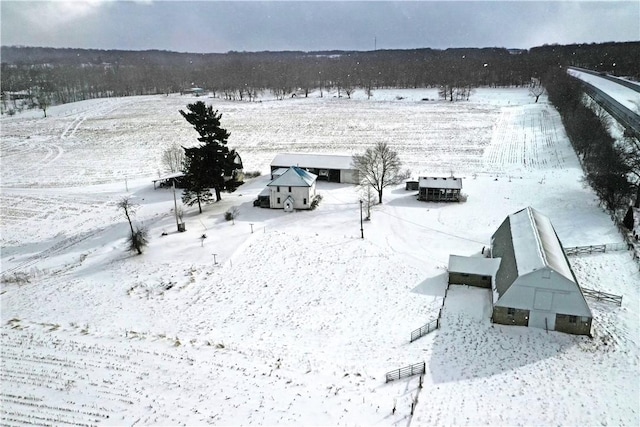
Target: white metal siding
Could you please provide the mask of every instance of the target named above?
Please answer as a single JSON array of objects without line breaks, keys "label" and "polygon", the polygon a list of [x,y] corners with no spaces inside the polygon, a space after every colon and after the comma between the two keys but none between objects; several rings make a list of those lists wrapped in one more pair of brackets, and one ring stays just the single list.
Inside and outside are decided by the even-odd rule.
[{"label": "white metal siding", "polygon": [[[291,187],[291,193],[288,186],[280,186],[280,192],[278,192],[276,186],[271,187],[270,202],[270,208],[283,209],[285,200],[290,196],[294,199],[294,209],[310,209],[311,200],[315,194],[315,183],[310,187]],[[307,199],[307,205],[304,204],[304,199]],[[280,203],[277,203],[277,198],[280,198]]]},{"label": "white metal siding", "polygon": [[571,315],[593,317],[581,292],[574,282],[548,268],[544,268],[529,274],[518,277],[508,290],[498,299],[497,306],[525,309],[552,314],[554,325],[556,313]]},{"label": "white metal siding", "polygon": [[340,182],[343,183],[357,184],[359,183],[358,176],[358,171],[356,170],[346,170],[342,169],[344,170],[340,170]]}]

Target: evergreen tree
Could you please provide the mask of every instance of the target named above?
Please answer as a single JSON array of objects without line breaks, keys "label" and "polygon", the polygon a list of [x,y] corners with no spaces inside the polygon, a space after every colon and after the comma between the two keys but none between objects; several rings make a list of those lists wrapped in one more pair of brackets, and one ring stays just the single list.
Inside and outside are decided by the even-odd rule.
[{"label": "evergreen tree", "polygon": [[189,206],[193,206],[197,202],[200,214],[202,212],[202,203],[209,203],[213,201],[213,197],[211,193],[208,178],[208,173],[205,156],[202,155],[202,147],[195,147],[193,148],[185,148],[185,164],[184,162],[185,176],[183,182],[184,189],[182,196],[182,202]]},{"label": "evergreen tree", "polygon": [[193,126],[200,136],[198,140],[203,144],[192,148],[185,148],[185,191],[182,200],[190,206],[197,202],[201,211],[201,203],[211,201],[210,187],[214,189],[217,201],[221,200],[221,191],[233,191],[242,183],[237,180],[237,172],[242,169],[242,163],[235,150],[229,150],[227,144],[230,133],[221,127],[220,119],[223,115],[213,110],[212,106],[207,106],[200,101],[193,104],[187,104],[187,112],[180,110],[181,115]]}]

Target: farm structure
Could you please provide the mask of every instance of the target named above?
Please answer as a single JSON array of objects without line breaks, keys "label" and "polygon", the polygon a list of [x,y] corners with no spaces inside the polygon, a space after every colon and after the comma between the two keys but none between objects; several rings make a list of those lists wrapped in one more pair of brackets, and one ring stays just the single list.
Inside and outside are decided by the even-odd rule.
[{"label": "farm structure", "polygon": [[317,180],[323,180],[328,182],[358,184],[359,183],[358,172],[354,167],[352,163],[352,156],[340,155],[306,154],[292,153],[294,154],[278,154],[270,164],[272,173],[279,169],[295,166],[308,171],[317,176]]},{"label": "farm structure", "polygon": [[[283,209],[288,212],[295,210],[299,210],[310,209],[312,203],[316,196],[316,175],[298,167],[293,166],[277,177],[267,185],[269,197],[269,207],[276,209]],[[263,202],[266,192],[262,191],[254,205],[259,206],[264,206]]]},{"label": "farm structure", "polygon": [[408,191],[418,191],[419,189],[419,181],[411,180],[409,180],[405,182],[405,190]]},{"label": "farm structure", "polygon": [[462,185],[462,179],[454,177],[420,177],[418,185],[418,200],[424,201],[449,202],[459,202]]},{"label": "farm structure", "polygon": [[491,257],[502,258],[492,287],[493,303],[492,322],[503,324],[527,326],[581,335],[590,335],[592,319],[592,314],[566,256],[561,243],[549,218],[532,208],[528,207],[506,217],[491,239]]},{"label": "farm structure", "polygon": [[500,258],[469,257],[450,255],[448,267],[448,285],[452,284],[467,285],[491,289],[493,284],[493,277],[499,267],[500,262]]},{"label": "farm structure", "polygon": [[189,88],[182,91],[183,94],[190,94],[195,96],[198,97],[206,94],[207,91],[203,88],[197,87],[191,87],[193,88]]},{"label": "farm structure", "polygon": [[158,188],[171,187],[175,183],[176,188],[183,188],[183,182],[184,172],[175,172],[170,174],[165,175],[153,180],[154,189]]}]

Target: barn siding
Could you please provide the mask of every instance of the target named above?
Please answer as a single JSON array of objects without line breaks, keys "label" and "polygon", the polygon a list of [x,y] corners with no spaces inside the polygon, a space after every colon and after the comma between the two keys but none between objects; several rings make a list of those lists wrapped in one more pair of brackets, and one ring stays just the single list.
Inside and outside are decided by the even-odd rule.
[{"label": "barn siding", "polygon": [[[568,333],[578,335],[590,335],[592,319],[588,317],[574,316],[567,315],[561,314],[556,315],[555,329],[556,331]],[[575,322],[572,322],[572,316],[575,320]]]},{"label": "barn siding", "polygon": [[463,273],[449,272],[449,276],[448,283],[451,284],[467,285],[490,289],[492,287],[492,283],[491,276],[486,275],[482,275]]},{"label": "barn siding", "polygon": [[528,326],[529,316],[529,310],[525,309],[514,309],[514,314],[510,316],[508,307],[494,306],[492,320],[495,323],[509,325],[524,326]]}]

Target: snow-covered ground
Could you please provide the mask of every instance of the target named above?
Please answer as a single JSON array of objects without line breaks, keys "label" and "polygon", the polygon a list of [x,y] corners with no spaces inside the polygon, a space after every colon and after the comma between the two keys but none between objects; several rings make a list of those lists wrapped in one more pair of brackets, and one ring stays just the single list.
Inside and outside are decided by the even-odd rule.
[{"label": "snow-covered ground", "polygon": [[[638,264],[624,251],[569,259],[582,286],[623,295],[622,307],[589,300],[594,316],[593,339],[531,329],[490,324],[488,290],[451,286],[444,302],[442,328],[410,344],[410,332],[436,317],[443,304],[448,256],[479,254],[505,216],[530,205],[550,217],[564,246],[622,242],[614,225],[582,180],[582,172],[554,109],[543,98],[535,104],[524,89],[477,89],[470,102],[443,103],[432,90],[385,90],[368,100],[360,91],[351,100],[330,95],[251,103],[173,95],[92,100],[50,108],[46,120],[38,111],[1,119],[2,286],[1,290],[2,424],[139,425],[284,425],[640,425]],[[246,170],[266,173],[275,154],[283,152],[354,154],[380,140],[391,144],[414,176],[452,173],[463,178],[466,204],[421,203],[401,186],[385,190],[384,203],[375,207],[360,239],[359,195],[351,185],[318,183],[323,200],[315,211],[289,213],[252,207],[252,201],[268,181],[265,175],[251,180],[198,215],[197,208],[187,208],[185,233],[175,233],[172,190],[152,188],[151,180],[158,176],[162,151],[172,143],[193,144],[197,135],[177,112],[196,100],[205,100],[223,113],[222,125],[232,133],[228,144],[242,155]],[[128,226],[114,202],[128,194],[141,205],[137,218],[151,229],[151,243],[142,257],[123,251]],[[385,372],[418,362],[427,363],[423,389],[415,377],[385,384]],[[233,206],[240,210],[235,224],[223,220],[223,213]],[[411,401],[419,401],[412,416]]]}]

